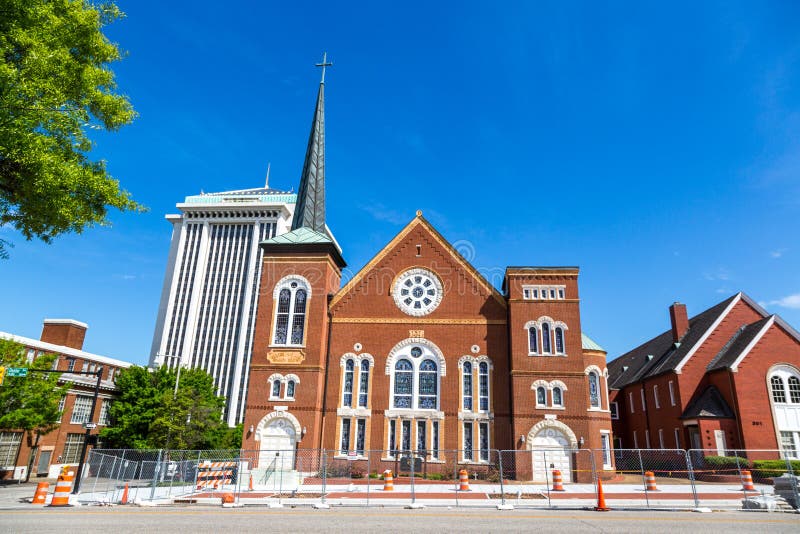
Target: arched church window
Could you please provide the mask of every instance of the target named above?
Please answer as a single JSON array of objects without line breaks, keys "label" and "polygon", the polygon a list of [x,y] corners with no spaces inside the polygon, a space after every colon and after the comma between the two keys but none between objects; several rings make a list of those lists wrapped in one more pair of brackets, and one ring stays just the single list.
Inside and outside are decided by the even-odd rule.
[{"label": "arched church window", "polygon": [[488,364],[482,361],[479,365],[479,409],[484,412],[489,410],[489,379]]},{"label": "arched church window", "polygon": [[546,406],[546,390],[543,386],[539,386],[536,390],[536,402],[537,406]]},{"label": "arched church window", "polygon": [[352,407],[354,372],[354,363],[352,359],[348,359],[345,364],[343,395],[342,405],[345,407]]},{"label": "arched church window", "polygon": [[472,410],[472,374],[473,370],[471,362],[465,362],[462,367],[463,378],[462,379],[462,386],[463,390],[462,394],[463,400],[463,409],[470,411]]},{"label": "arched church window", "polygon": [[302,346],[304,342],[304,334],[308,295],[307,285],[300,279],[291,279],[281,286],[276,298],[276,308],[273,344],[280,345]]},{"label": "arched church window", "polygon": [[597,374],[593,371],[588,374],[589,388],[590,406],[592,407],[599,408],[600,406],[599,379]]},{"label": "arched church window", "polygon": [[553,402],[553,406],[558,407],[563,407],[563,395],[561,387],[554,387],[552,391]]},{"label": "arched church window", "polygon": [[287,382],[286,393],[286,398],[289,399],[293,399],[295,394],[295,390],[296,384],[294,380],[290,380]]},{"label": "arched church window", "polygon": [[404,359],[398,361],[395,366],[394,385],[394,408],[412,408],[413,382],[413,367],[410,361]]},{"label": "arched church window", "polygon": [[359,399],[358,403],[359,407],[367,407],[370,363],[367,359],[361,361],[359,379]]},{"label": "arched church window", "polygon": [[547,354],[551,354],[551,339],[550,326],[547,322],[542,325],[542,349],[543,353]]},{"label": "arched church window", "polygon": [[272,384],[271,393],[271,397],[276,398],[278,398],[280,395],[281,381],[277,379],[273,380]]},{"label": "arched church window", "polygon": [[424,360],[421,364],[419,370],[419,388],[418,407],[422,409],[435,409],[437,405],[438,384],[437,367],[433,360]]},{"label": "arched church window", "polygon": [[781,377],[776,375],[771,377],[771,383],[772,397],[774,402],[779,403],[786,403],[786,397],[784,385],[783,381]]},{"label": "arched church window", "polygon": [[564,337],[563,328],[559,327],[554,328],[555,338],[555,348],[557,354],[564,354]]},{"label": "arched church window", "polygon": [[531,326],[528,330],[529,336],[529,353],[534,354],[538,353],[538,331],[535,326]]}]

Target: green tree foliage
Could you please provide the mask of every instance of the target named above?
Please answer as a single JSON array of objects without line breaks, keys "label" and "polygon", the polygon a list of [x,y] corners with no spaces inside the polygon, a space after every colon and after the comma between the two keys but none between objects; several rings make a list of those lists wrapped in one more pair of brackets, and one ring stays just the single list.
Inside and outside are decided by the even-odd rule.
[{"label": "green tree foliage", "polygon": [[[104,161],[93,161],[88,157],[93,145],[87,133],[90,129],[114,131],[131,122],[136,115],[127,97],[118,94],[113,72],[108,65],[121,58],[119,48],[102,34],[103,27],[124,16],[113,2],[97,5],[89,0],[0,0],[0,225],[12,225],[29,240],[35,237],[49,243],[54,237],[67,232],[80,233],[84,228],[97,224],[108,224],[107,211],[110,206],[124,211],[141,209],[108,173]],[[0,239],[0,257],[7,257],[6,242]]]},{"label": "green tree foliage", "polygon": [[177,372],[164,367],[151,371],[144,367],[134,366],[121,372],[116,382],[121,394],[109,409],[110,425],[101,431],[101,438],[112,447],[146,449],[158,448],[191,449],[239,448],[241,441],[241,428],[229,429],[222,420],[222,411],[225,404],[224,398],[216,395],[212,377],[202,369],[181,370],[178,392],[174,393]]},{"label": "green tree foliage", "polygon": [[26,377],[6,377],[0,389],[0,429],[24,431],[27,442],[31,449],[31,454],[28,460],[28,475],[38,447],[40,437],[47,434],[58,427],[61,416],[59,401],[69,388],[69,384],[58,385],[58,373],[37,373],[36,370],[49,370],[57,356],[53,354],[43,354],[36,358],[32,363],[28,363],[25,346],[10,340],[0,338],[0,365],[7,367],[27,367],[29,371]]}]

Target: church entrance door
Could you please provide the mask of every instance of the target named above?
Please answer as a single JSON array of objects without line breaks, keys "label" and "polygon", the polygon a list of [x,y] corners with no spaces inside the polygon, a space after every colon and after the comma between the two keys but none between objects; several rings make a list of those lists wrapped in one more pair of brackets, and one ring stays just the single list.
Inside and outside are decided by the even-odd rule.
[{"label": "church entrance door", "polygon": [[272,470],[288,471],[294,469],[294,459],[296,439],[296,433],[293,424],[288,419],[281,417],[272,420],[268,425],[263,428],[260,442],[259,467]]},{"label": "church entrance door", "polygon": [[555,428],[549,427],[541,430],[534,437],[531,449],[533,466],[533,476],[534,482],[544,483],[548,481],[552,482],[552,469],[561,470],[562,477],[565,482],[571,481],[572,453],[569,440],[564,433]]}]

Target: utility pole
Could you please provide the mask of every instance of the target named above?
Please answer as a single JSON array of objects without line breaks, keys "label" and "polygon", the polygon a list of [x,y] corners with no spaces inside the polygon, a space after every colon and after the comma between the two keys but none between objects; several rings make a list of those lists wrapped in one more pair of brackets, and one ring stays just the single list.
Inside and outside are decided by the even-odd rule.
[{"label": "utility pole", "polygon": [[78,495],[82,479],[82,472],[89,443],[89,439],[92,429],[96,427],[96,425],[93,421],[97,403],[102,375],[102,369],[94,372],[87,372],[82,374],[95,374],[97,378],[95,386],[92,404],[89,416],[89,421],[85,423],[86,431],[84,437],[80,459],[75,481],[72,493]]}]

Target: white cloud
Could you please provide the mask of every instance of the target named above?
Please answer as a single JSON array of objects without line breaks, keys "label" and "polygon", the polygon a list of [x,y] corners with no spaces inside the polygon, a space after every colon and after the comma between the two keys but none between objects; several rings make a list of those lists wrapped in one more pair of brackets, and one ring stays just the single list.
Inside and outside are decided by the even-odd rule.
[{"label": "white cloud", "polygon": [[800,309],[800,293],[794,293],[796,294],[789,295],[776,300],[770,301],[766,303],[769,306],[773,305],[782,307],[787,308],[796,309]]},{"label": "white cloud", "polygon": [[378,203],[366,205],[361,205],[360,208],[368,213],[377,220],[384,221],[394,224],[404,224],[410,221],[414,214],[409,215],[405,215],[395,210],[389,209],[382,204]]},{"label": "white cloud", "polygon": [[711,281],[727,281],[731,279],[731,276],[729,272],[726,268],[720,268],[715,272],[711,273],[707,272],[704,275],[704,279]]},{"label": "white cloud", "polygon": [[787,250],[786,248],[782,248],[770,252],[770,256],[773,258],[781,258],[782,256]]}]

